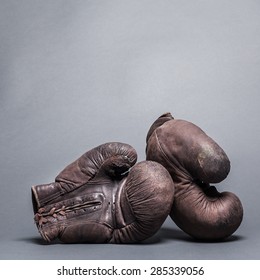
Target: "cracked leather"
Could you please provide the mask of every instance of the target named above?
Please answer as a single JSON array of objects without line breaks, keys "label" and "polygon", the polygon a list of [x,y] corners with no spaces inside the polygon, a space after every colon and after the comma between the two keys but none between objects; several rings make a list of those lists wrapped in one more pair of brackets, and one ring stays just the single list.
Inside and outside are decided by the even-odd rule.
[{"label": "cracked leather", "polygon": [[157,163],[146,161],[135,164],[137,159],[136,151],[129,145],[116,142],[101,145],[84,154],[80,158],[69,165],[58,175],[54,183],[32,186],[32,199],[35,216],[34,217],[37,227],[43,239],[49,242],[57,238],[66,243],[135,243],[150,237],[157,232],[169,213],[172,205],[174,188],[172,180],[167,170]]},{"label": "cracked leather", "polygon": [[218,144],[196,125],[184,120],[174,119],[170,113],[165,113],[158,118],[151,126],[147,134],[146,159],[156,161],[163,165],[169,172],[173,179],[175,186],[175,193],[173,206],[170,215],[173,220],[183,231],[197,239],[210,240],[219,240],[227,237],[234,233],[241,224],[243,216],[243,208],[240,200],[234,193],[228,192],[224,192],[220,193],[211,183],[218,183],[226,178],[230,170],[230,161],[223,149]]}]

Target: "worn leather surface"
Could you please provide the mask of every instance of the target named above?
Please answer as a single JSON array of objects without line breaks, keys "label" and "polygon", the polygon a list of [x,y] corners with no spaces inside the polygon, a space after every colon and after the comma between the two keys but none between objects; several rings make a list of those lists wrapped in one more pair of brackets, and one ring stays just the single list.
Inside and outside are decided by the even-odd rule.
[{"label": "worn leather surface", "polygon": [[49,242],[57,238],[66,243],[80,243],[84,242],[95,243],[135,243],[150,237],[157,232],[170,212],[174,195],[174,186],[170,175],[166,169],[158,163],[150,161],[144,161],[136,164],[137,158],[136,152],[130,145],[116,142],[103,144],[85,153],[78,159],[69,165],[55,178],[54,183],[32,186],[32,199],[35,216],[34,218],[39,231],[43,239]]},{"label": "worn leather surface", "polygon": [[230,161],[223,149],[211,138],[197,126],[190,122],[183,120],[174,119],[170,113],[166,113],[161,116],[153,123],[148,132],[146,150],[147,160],[153,160],[159,162],[168,170],[172,177],[175,184],[175,194],[174,201],[170,216],[177,225],[188,234],[198,239],[211,240],[223,239],[229,236],[235,232],[241,223],[243,216],[243,208],[241,202],[237,196],[230,192],[225,192],[219,193],[211,183],[218,183],[226,178],[230,170]]}]

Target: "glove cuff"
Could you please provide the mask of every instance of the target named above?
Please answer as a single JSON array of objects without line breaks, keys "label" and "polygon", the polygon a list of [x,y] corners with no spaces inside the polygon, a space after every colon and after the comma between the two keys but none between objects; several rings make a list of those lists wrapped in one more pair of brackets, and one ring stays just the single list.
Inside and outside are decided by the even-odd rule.
[{"label": "glove cuff", "polygon": [[35,213],[42,207],[44,206],[53,200],[66,192],[66,189],[62,188],[61,184],[56,182],[53,183],[38,185],[32,187],[31,190],[32,197],[32,201],[34,212]]},{"label": "glove cuff", "polygon": [[162,125],[166,122],[171,120],[174,119],[170,112],[166,113],[160,116],[152,125],[149,130],[147,134],[146,141],[147,144],[148,142],[150,137],[156,128],[157,128]]}]

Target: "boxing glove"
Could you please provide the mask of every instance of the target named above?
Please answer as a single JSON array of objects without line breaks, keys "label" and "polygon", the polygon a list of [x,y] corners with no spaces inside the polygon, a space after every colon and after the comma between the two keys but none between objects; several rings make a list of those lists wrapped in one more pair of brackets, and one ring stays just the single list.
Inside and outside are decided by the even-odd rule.
[{"label": "boxing glove", "polygon": [[129,145],[116,142],[101,145],[87,152],[65,168],[56,178],[54,183],[33,186],[31,189],[35,223],[43,239],[49,242],[57,238],[66,243],[134,243],[147,239],[156,233],[170,212],[174,195],[174,186],[170,175],[166,169],[158,163],[150,161],[144,161],[136,164],[137,158],[136,151]]},{"label": "boxing glove", "polygon": [[207,240],[220,240],[229,236],[235,232],[241,223],[243,216],[243,208],[241,202],[237,196],[230,192],[218,192],[216,188],[210,184],[220,182],[226,178],[230,170],[230,162],[226,154],[218,144],[197,126],[190,122],[183,120],[174,119],[170,113],[166,113],[159,117],[151,126],[147,134],[146,159],[155,161],[163,165],[169,172],[173,179],[175,187],[174,203],[170,215],[173,221],[185,232],[196,239]]}]

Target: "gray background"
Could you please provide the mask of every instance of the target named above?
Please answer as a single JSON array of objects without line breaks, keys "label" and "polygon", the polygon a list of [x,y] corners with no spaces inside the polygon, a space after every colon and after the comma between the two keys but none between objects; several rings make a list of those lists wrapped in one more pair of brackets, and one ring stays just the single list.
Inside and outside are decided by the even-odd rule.
[{"label": "gray background", "polygon": [[[70,1],[62,0],[26,1],[0,0],[0,165],[0,227],[0,259],[260,259],[259,231],[260,227],[259,210],[260,178],[259,165],[260,149],[259,109],[260,99],[260,1],[173,1]],[[245,212],[243,223],[233,237],[222,243],[207,243],[195,242],[182,232],[168,219],[158,233],[144,244],[134,245],[65,245],[57,243],[46,245],[42,243],[34,223],[30,197],[31,185],[51,182],[60,170],[86,151],[100,144],[110,141],[126,142],[135,147],[139,155],[139,161],[145,159],[145,139],[147,131],[153,121],[161,114],[169,111],[176,117],[195,122],[222,146],[231,160],[232,168],[228,178],[217,186],[220,191],[229,190],[235,192],[242,200]]]}]

